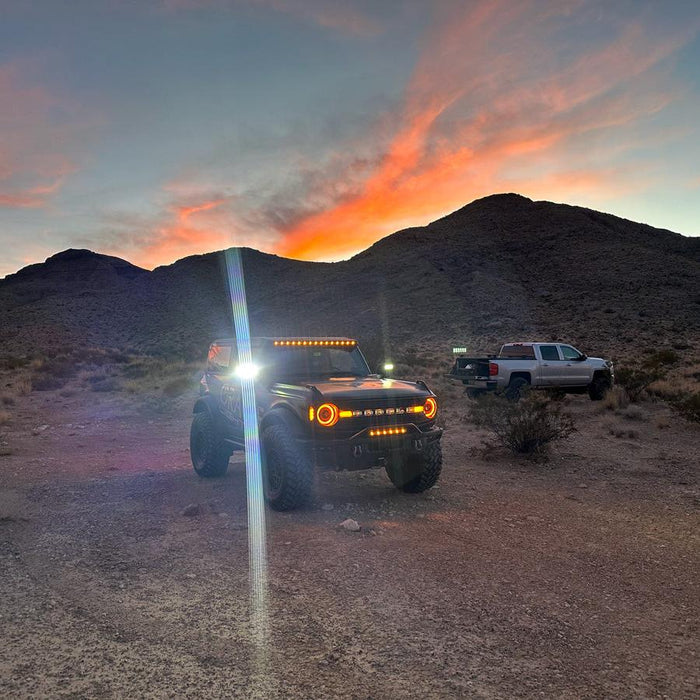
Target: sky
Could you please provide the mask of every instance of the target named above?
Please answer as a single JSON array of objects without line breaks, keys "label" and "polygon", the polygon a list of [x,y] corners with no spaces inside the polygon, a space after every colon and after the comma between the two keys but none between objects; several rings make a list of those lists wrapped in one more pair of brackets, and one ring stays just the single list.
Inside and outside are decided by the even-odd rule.
[{"label": "sky", "polygon": [[401,228],[424,225],[480,197],[502,192],[585,206],[693,236],[700,235],[700,3],[693,1],[493,0],[0,0],[0,277],[67,248],[87,248],[151,268],[191,255],[238,245],[305,260],[342,260]]}]

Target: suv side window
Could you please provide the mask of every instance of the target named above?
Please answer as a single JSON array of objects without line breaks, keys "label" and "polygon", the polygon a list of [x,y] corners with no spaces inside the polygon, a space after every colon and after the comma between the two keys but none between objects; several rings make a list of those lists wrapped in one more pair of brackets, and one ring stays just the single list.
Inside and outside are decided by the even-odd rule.
[{"label": "suv side window", "polygon": [[543,360],[558,360],[560,359],[556,345],[540,345],[540,350],[541,356]]},{"label": "suv side window", "polygon": [[564,360],[574,360],[578,359],[582,354],[574,348],[570,346],[566,345],[561,345],[561,349]]},{"label": "suv side window", "polygon": [[227,372],[231,366],[232,354],[233,354],[231,345],[224,345],[214,344],[210,346],[207,362],[207,372],[214,374],[222,374]]}]

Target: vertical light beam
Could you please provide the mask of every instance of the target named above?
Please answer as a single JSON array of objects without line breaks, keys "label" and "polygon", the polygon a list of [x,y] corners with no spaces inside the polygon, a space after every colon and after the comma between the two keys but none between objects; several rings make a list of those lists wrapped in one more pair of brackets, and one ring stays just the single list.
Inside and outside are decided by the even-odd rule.
[{"label": "vertical light beam", "polygon": [[[256,657],[255,664],[258,684],[268,685],[271,680],[267,672],[268,639],[269,635],[267,609],[267,564],[265,510],[263,489],[260,440],[255,397],[254,376],[242,376],[240,380],[244,431],[247,496],[251,626]],[[226,251],[225,255],[238,353],[238,363],[252,365],[251,341],[242,262],[240,249],[232,248]]]}]

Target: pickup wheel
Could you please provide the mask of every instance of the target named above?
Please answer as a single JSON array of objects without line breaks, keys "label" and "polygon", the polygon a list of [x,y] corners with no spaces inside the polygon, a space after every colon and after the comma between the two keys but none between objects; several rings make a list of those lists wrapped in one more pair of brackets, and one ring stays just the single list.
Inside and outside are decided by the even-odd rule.
[{"label": "pickup wheel", "polygon": [[394,485],[401,490],[408,493],[419,493],[431,488],[437,483],[442,469],[442,458],[441,445],[439,441],[434,441],[426,446],[420,453],[408,455],[402,459],[400,458],[386,467],[387,474]]},{"label": "pickup wheel", "polygon": [[603,400],[605,393],[612,387],[612,383],[609,377],[601,375],[596,375],[593,379],[588,388],[589,398],[594,401]]},{"label": "pickup wheel", "polygon": [[524,391],[530,386],[529,382],[523,377],[516,377],[511,380],[505,392],[505,395],[508,400],[516,402],[520,400]]},{"label": "pickup wheel", "polygon": [[193,468],[198,475],[207,478],[223,476],[228,469],[230,454],[230,448],[219,438],[213,418],[206,410],[195,414],[193,420],[190,433],[190,451]]},{"label": "pickup wheel", "polygon": [[304,504],[311,494],[313,483],[313,468],[310,460],[298,446],[292,432],[285,425],[273,425],[264,429],[262,437],[262,458],[263,482],[266,499],[271,508],[280,511],[291,510]]}]

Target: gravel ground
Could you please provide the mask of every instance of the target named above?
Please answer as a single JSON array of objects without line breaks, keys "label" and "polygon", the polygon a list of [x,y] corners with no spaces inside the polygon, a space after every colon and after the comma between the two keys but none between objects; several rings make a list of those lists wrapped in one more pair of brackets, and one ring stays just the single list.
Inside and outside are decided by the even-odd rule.
[{"label": "gravel ground", "polygon": [[[166,415],[138,415],[114,397],[90,394],[61,398],[44,391],[20,399],[4,432],[10,454],[0,457],[0,697],[278,697],[327,698],[698,697],[698,631],[698,428],[672,419],[662,405],[644,404],[641,418],[598,414],[587,398],[575,397],[568,402],[578,421],[579,433],[556,448],[549,464],[532,464],[481,444],[484,435],[450,413],[444,440],[445,466],[439,487],[416,497],[397,492],[382,472],[326,473],[318,478],[315,501],[304,511],[267,514],[268,581],[259,635],[251,632],[245,466],[235,459],[225,479],[198,480],[189,465],[187,402]],[[346,532],[337,525],[350,516],[362,526],[360,532]]]}]

